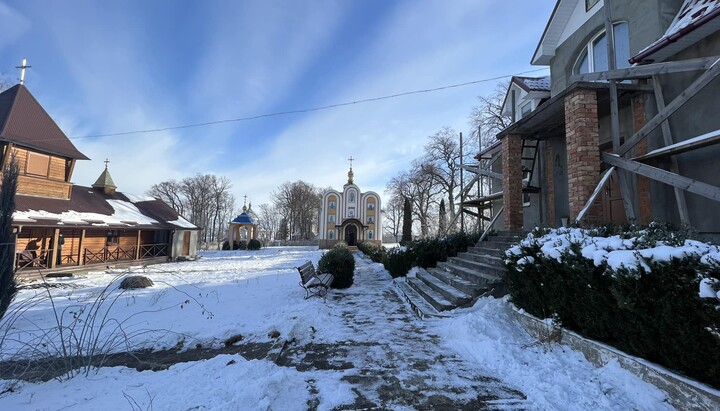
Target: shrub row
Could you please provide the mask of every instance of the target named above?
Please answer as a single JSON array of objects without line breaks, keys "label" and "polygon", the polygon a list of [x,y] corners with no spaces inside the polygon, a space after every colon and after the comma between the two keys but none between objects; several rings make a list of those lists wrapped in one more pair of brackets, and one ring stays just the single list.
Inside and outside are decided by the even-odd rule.
[{"label": "shrub row", "polygon": [[[583,256],[583,249],[577,238],[572,239],[567,247],[561,247],[560,240],[554,245],[556,250],[561,250],[559,256],[550,257],[541,249],[542,243],[536,240],[543,233],[536,233],[535,241],[530,237],[508,254],[505,262],[511,299],[515,305],[540,318],[553,318],[563,326],[590,338],[610,344],[630,354],[642,357],[718,387],[720,382],[720,306],[716,298],[701,298],[698,291],[702,277],[720,279],[720,266],[702,263],[700,255],[687,255],[681,258],[673,257],[663,261],[640,256],[640,251],[626,251],[644,263],[629,268],[623,265],[613,268],[605,261],[598,262]],[[647,229],[622,233],[619,238],[633,238],[635,250],[668,245],[683,245],[686,234],[655,225]],[[608,236],[614,232],[605,227],[587,233],[595,237]]]},{"label": "shrub row", "polygon": [[385,247],[380,244],[375,243],[367,241],[362,241],[357,244],[358,249],[371,259],[373,262],[380,263],[384,261],[387,256],[387,251]]},{"label": "shrub row", "polygon": [[441,238],[424,239],[410,242],[403,248],[392,249],[383,261],[385,267],[393,278],[407,275],[408,271],[414,266],[426,268],[435,266],[439,262],[444,261],[460,252],[464,252],[478,241],[480,234],[476,233],[459,233]]},{"label": "shrub row", "polygon": [[[248,241],[243,240],[233,241],[232,246],[232,250],[258,250],[262,247],[262,243],[256,239],[252,239]],[[230,244],[228,240],[225,240],[222,245],[222,250],[231,250]]]}]

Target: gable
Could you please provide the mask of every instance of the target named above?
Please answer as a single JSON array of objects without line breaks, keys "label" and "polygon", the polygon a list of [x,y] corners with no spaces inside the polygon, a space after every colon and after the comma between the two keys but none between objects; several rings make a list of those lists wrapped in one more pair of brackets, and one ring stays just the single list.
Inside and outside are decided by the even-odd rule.
[{"label": "gable", "polygon": [[[532,65],[549,65],[551,60],[555,55],[556,48],[561,44],[602,8],[604,3],[603,0],[594,1],[582,0],[558,0],[531,61]],[[589,10],[586,6],[590,6]]]},{"label": "gable", "polygon": [[25,86],[18,84],[0,94],[0,141],[5,141],[41,152],[72,159],[89,159],[78,150],[32,95]]}]

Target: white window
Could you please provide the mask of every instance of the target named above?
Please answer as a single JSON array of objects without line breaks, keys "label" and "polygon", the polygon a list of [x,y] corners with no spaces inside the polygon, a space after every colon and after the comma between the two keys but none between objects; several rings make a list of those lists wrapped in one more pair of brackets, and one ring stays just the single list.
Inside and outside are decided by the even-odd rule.
[{"label": "white window", "polygon": [[329,215],[328,216],[328,222],[331,223],[335,223],[336,219],[336,216],[333,214]]},{"label": "white window", "polygon": [[372,240],[373,238],[373,231],[368,231],[368,239]]},{"label": "white window", "polygon": [[335,201],[331,201],[328,203],[328,207],[331,209],[335,209],[336,207],[336,203]]},{"label": "white window", "polygon": [[373,216],[369,216],[367,219],[367,223],[371,224],[375,222],[375,220]]},{"label": "white window", "polygon": [[532,107],[531,106],[531,102],[527,102],[520,107],[520,118],[522,118],[524,117],[531,112]]},{"label": "white window", "polygon": [[[606,33],[603,31],[593,38],[586,46],[581,53],[577,61],[573,70],[573,74],[580,74],[605,71],[609,68],[607,56],[607,40]],[[614,24],[615,52],[616,68],[625,68],[630,66],[629,62],[630,54],[628,24],[624,22]]]}]

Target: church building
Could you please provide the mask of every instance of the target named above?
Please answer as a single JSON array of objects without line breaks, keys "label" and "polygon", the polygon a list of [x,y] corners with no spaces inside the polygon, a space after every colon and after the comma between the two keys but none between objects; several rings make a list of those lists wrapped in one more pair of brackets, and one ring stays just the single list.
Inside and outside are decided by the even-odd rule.
[{"label": "church building", "polygon": [[332,248],[338,241],[344,241],[350,246],[356,246],[359,241],[369,241],[380,244],[382,240],[382,233],[381,204],[379,195],[373,191],[362,192],[353,180],[354,174],[352,170],[352,158],[351,156],[347,182],[343,187],[342,192],[332,189],[326,191],[322,198],[322,206],[319,225],[319,247],[323,249]]}]

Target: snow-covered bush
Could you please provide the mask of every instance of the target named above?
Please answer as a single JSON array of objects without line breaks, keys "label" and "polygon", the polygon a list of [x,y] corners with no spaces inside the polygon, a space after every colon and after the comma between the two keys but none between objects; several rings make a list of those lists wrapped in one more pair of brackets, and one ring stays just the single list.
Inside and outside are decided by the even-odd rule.
[{"label": "snow-covered bush", "polygon": [[720,305],[716,288],[720,283],[720,247],[689,239],[685,233],[673,231],[664,226],[655,224],[643,229],[638,228],[625,232],[618,232],[604,228],[594,229],[563,228],[531,233],[523,240],[506,252],[507,279],[511,297],[516,305],[541,318],[556,317],[563,326],[589,337],[606,342],[630,353],[667,366],[716,386],[720,386]]},{"label": "snow-covered bush", "polygon": [[411,267],[415,266],[424,268],[435,267],[437,262],[446,261],[450,257],[456,256],[460,252],[464,252],[478,241],[480,234],[476,233],[469,234],[465,233],[458,233],[446,237],[423,239],[411,242],[406,245],[405,249],[396,251],[388,254],[388,258],[384,262],[385,268],[390,272],[393,277],[405,276]]},{"label": "snow-covered bush", "polygon": [[353,285],[354,278],[355,262],[353,255],[346,247],[336,245],[321,257],[318,264],[318,271],[326,273],[330,273],[334,275],[334,280],[330,287],[340,289],[348,288]]},{"label": "snow-covered bush", "polygon": [[358,243],[358,249],[371,259],[374,262],[379,263],[383,262],[387,255],[387,251],[383,245],[375,243],[368,241],[362,241]]},{"label": "snow-covered bush", "polygon": [[383,263],[386,270],[390,273],[393,278],[406,276],[408,272],[413,266],[413,259],[412,252],[408,251],[405,247],[398,247],[390,250],[387,255]]}]

